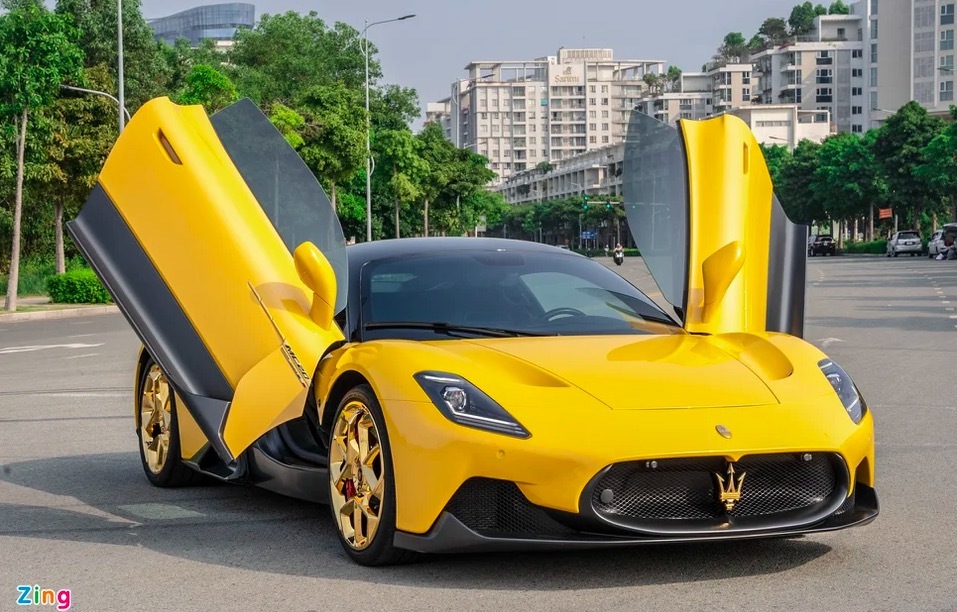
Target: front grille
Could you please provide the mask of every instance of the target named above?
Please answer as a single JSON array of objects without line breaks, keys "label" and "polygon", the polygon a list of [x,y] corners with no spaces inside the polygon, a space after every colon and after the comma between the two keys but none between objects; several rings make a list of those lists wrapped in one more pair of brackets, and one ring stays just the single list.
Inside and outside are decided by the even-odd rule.
[{"label": "front grille", "polygon": [[472,478],[465,482],[447,504],[445,511],[453,515],[466,526],[480,534],[491,537],[558,537],[572,535],[573,531],[554,520],[541,508],[533,505],[513,482],[483,478]]},{"label": "front grille", "polygon": [[663,524],[692,521],[702,526],[731,519],[773,518],[798,513],[809,517],[817,509],[831,505],[836,494],[846,493],[846,468],[837,456],[816,452],[806,461],[803,454],[749,455],[734,463],[736,475],[746,474],[741,488],[741,497],[729,512],[718,499],[716,473],[728,480],[726,459],[719,457],[710,457],[621,463],[611,466],[592,487],[590,498],[592,507],[599,516],[616,524],[626,523],[639,529],[641,523]]}]

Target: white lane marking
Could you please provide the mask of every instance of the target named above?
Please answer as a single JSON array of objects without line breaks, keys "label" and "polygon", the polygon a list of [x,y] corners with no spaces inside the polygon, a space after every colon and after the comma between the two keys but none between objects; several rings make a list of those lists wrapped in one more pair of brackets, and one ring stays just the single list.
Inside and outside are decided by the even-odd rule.
[{"label": "white lane marking", "polygon": [[827,347],[831,344],[835,342],[842,342],[844,341],[838,338],[830,337],[823,339],[819,340],[822,346],[826,348]]},{"label": "white lane marking", "polygon": [[34,345],[24,346],[0,348],[0,355],[39,351],[41,350],[63,348],[70,349],[93,348],[103,346],[104,343],[89,344],[75,343],[73,344]]},{"label": "white lane marking", "polygon": [[171,520],[187,518],[196,518],[205,516],[204,514],[173,505],[169,504],[151,503],[120,505],[116,508],[138,517],[150,520]]},{"label": "white lane marking", "polygon": [[89,337],[95,336],[97,334],[79,334],[75,335],[71,335],[67,337],[70,339]]},{"label": "white lane marking", "polygon": [[94,357],[99,355],[99,353],[87,353],[89,354],[76,355],[65,357],[66,360],[70,360],[90,357]]},{"label": "white lane marking", "polygon": [[74,325],[83,325],[92,323],[92,321],[76,321],[69,324]]},{"label": "white lane marking", "polygon": [[942,304],[950,304],[950,301],[946,300],[942,300],[941,303]]},{"label": "white lane marking", "polygon": [[945,308],[945,311],[952,311],[956,310],[952,307],[947,307],[949,308]]}]

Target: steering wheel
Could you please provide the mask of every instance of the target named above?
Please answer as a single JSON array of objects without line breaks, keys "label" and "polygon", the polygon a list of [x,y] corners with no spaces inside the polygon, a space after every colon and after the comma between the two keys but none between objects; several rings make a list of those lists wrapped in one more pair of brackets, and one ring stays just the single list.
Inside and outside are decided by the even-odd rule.
[{"label": "steering wheel", "polygon": [[542,315],[542,318],[549,321],[556,317],[564,315],[569,316],[587,316],[584,312],[570,307],[559,307],[548,311]]}]

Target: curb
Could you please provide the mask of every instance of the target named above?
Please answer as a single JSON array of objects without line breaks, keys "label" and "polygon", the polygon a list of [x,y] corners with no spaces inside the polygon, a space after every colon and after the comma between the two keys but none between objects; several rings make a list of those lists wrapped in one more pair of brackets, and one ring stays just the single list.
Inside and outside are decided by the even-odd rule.
[{"label": "curb", "polygon": [[120,311],[116,305],[105,306],[78,308],[70,308],[55,310],[6,314],[0,314],[0,324],[26,321],[39,320],[61,319],[78,317],[119,313]]}]

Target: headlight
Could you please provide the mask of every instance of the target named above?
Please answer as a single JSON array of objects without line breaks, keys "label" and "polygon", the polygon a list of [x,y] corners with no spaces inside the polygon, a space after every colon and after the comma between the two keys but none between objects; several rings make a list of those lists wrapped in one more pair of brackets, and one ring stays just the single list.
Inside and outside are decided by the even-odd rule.
[{"label": "headlight", "polygon": [[529,438],[531,434],[496,402],[464,378],[448,373],[427,371],[414,374],[415,379],[442,414],[450,420],[462,425],[522,438]]},{"label": "headlight", "polygon": [[846,371],[836,363],[829,359],[824,359],[817,363],[841,400],[843,405],[854,424],[860,423],[866,410],[863,399]]}]

